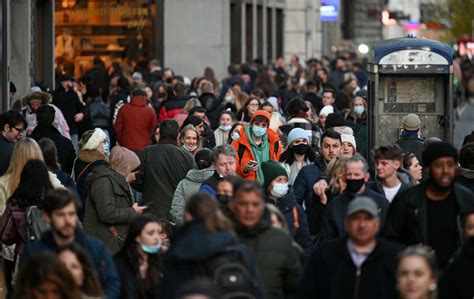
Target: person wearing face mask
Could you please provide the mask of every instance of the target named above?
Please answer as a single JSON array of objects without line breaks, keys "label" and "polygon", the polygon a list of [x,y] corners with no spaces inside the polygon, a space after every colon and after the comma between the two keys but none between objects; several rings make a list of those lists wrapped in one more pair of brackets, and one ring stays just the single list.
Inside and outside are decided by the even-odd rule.
[{"label": "person wearing face mask", "polygon": [[344,228],[344,218],[348,206],[356,196],[365,196],[370,198],[378,205],[378,212],[381,222],[380,227],[383,227],[389,204],[388,200],[382,195],[369,189],[366,185],[369,179],[370,175],[368,172],[368,165],[366,160],[358,154],[356,154],[348,159],[345,164],[345,177],[346,187],[342,193],[328,202],[321,230],[321,240],[326,241],[331,240],[345,236],[346,232]]},{"label": "person wearing face mask", "polygon": [[233,124],[229,132],[229,136],[227,140],[227,144],[231,144],[234,140],[236,140],[240,138],[240,134],[239,133],[244,124],[243,122],[237,122]]},{"label": "person wearing face mask", "polygon": [[214,132],[216,146],[219,146],[227,143],[232,126],[235,121],[235,115],[233,112],[229,111],[223,111],[220,113],[219,120],[219,126]]},{"label": "person wearing face mask", "polygon": [[280,162],[281,164],[287,172],[289,179],[289,185],[293,185],[300,171],[303,167],[312,163],[316,160],[316,153],[312,150],[308,144],[309,140],[307,131],[301,128],[295,128],[290,131],[287,139],[288,147],[282,154],[280,158]]},{"label": "person wearing face mask", "polygon": [[346,125],[350,127],[353,131],[353,135],[357,143],[358,152],[366,158],[368,153],[367,142],[367,102],[361,97],[356,97],[352,102],[350,106],[351,109],[345,118],[346,120]]},{"label": "person wearing face mask", "polygon": [[181,132],[180,133],[178,141],[181,146],[192,155],[194,156],[197,152],[198,150],[202,148],[202,140],[199,134],[198,129],[196,129],[193,125],[189,124],[182,128]]},{"label": "person wearing face mask", "polygon": [[239,133],[240,138],[232,142],[232,145],[237,153],[237,164],[236,173],[246,179],[263,183],[263,174],[261,168],[261,163],[270,160],[278,161],[281,154],[281,148],[278,134],[274,131],[268,128],[270,121],[270,115],[267,111],[259,110],[253,114],[249,125],[243,126]]},{"label": "person wearing face mask", "polygon": [[288,175],[284,168],[277,162],[273,161],[268,161],[261,164],[264,177],[264,183],[263,187],[267,197],[267,202],[274,204],[282,213],[285,217],[290,232],[295,241],[304,249],[312,248],[312,244],[305,213],[301,207],[296,201],[293,191],[289,188],[288,179]]},{"label": "person wearing face mask", "polygon": [[121,281],[120,298],[140,299],[145,298],[155,299],[159,298],[161,273],[162,239],[160,238],[161,226],[158,219],[154,216],[148,215],[142,215],[134,219],[131,223],[123,245],[114,257],[114,261]]}]

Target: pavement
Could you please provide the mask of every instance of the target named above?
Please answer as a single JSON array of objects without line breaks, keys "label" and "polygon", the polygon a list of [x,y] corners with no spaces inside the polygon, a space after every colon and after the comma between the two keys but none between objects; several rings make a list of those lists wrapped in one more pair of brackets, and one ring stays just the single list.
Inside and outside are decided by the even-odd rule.
[{"label": "pavement", "polygon": [[458,108],[458,114],[460,117],[455,122],[453,137],[453,144],[457,149],[461,148],[464,137],[469,134],[474,130],[474,99],[469,102],[466,102],[463,106]]}]

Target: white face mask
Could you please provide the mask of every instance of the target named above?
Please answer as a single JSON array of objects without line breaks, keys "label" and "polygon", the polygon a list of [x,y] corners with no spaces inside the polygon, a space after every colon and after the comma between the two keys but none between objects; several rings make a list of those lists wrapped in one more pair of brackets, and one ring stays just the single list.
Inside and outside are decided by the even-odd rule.
[{"label": "white face mask", "polygon": [[226,126],[222,125],[221,124],[219,128],[222,130],[227,132],[228,130],[229,132],[232,127],[232,125],[228,125]]},{"label": "white face mask", "polygon": [[271,191],[271,195],[272,195],[277,198],[281,198],[285,196],[288,192],[289,188],[288,183],[275,183]]}]

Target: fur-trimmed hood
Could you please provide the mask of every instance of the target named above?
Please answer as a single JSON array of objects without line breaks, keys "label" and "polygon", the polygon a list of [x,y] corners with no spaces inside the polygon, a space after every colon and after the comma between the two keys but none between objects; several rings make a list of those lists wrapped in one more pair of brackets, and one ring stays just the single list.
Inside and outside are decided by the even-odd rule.
[{"label": "fur-trimmed hood", "polygon": [[108,156],[105,155],[96,150],[79,150],[78,156],[77,158],[87,163],[91,163],[96,161],[101,160],[108,162],[109,162],[109,160]]},{"label": "fur-trimmed hood", "polygon": [[23,105],[28,105],[32,99],[40,99],[42,102],[42,104],[47,104],[51,102],[52,100],[52,95],[46,92],[33,92],[24,96],[21,100]]}]

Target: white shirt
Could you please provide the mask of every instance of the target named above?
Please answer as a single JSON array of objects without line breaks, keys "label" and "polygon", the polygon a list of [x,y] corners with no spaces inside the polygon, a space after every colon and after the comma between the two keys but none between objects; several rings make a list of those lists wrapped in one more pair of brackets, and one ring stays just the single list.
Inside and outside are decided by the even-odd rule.
[{"label": "white shirt", "polygon": [[401,183],[396,186],[391,188],[390,188],[383,186],[383,191],[384,189],[385,196],[389,202],[392,202],[393,198],[395,197],[399,190],[401,186]]}]

